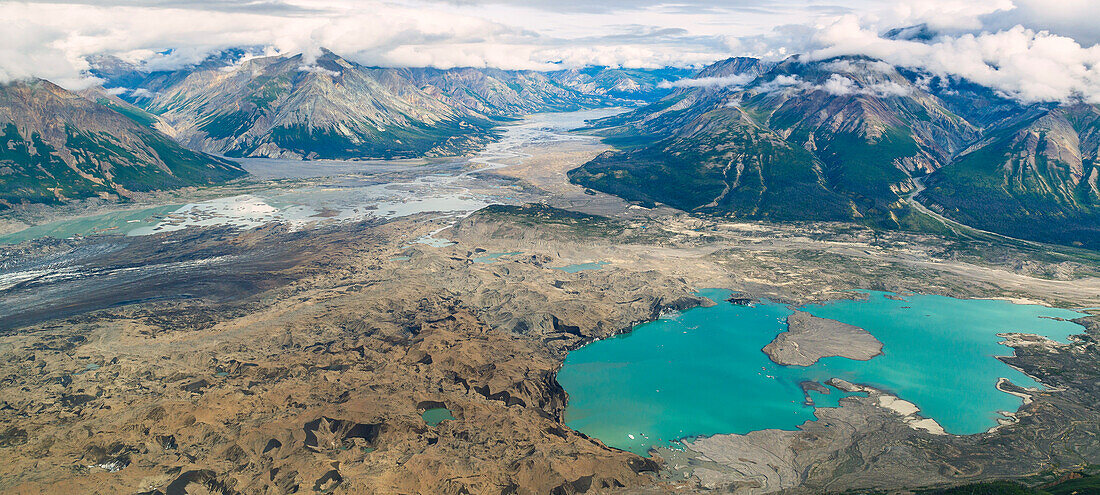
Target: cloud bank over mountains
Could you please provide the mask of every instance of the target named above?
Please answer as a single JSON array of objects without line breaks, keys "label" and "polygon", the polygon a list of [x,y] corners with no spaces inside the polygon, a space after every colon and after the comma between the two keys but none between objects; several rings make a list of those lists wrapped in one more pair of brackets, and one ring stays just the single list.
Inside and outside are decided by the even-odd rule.
[{"label": "cloud bank over mountains", "polygon": [[[1089,0],[900,0],[680,0],[674,3],[655,0],[609,0],[601,2],[574,0],[404,0],[400,1],[306,0],[257,0],[233,3],[211,0],[76,0],[68,3],[53,1],[0,3],[0,81],[41,76],[73,89],[98,83],[87,75],[87,55],[108,53],[153,69],[181,68],[198,62],[216,50],[242,46],[265,47],[261,52],[318,54],[322,46],[362,64],[384,66],[487,67],[548,70],[595,65],[632,67],[697,66],[732,56],[756,56],[776,60],[800,53],[814,60],[841,55],[865,55],[896,65],[923,69],[935,74],[966,78],[1022,101],[1100,101],[1100,28],[1092,21],[1100,17],[1100,2]],[[671,82],[675,85],[737,85],[742,81]],[[838,79],[833,91],[853,90]]]},{"label": "cloud bank over mountains", "polygon": [[[1100,44],[1085,45],[1073,38],[1048,31],[1039,31],[1017,24],[996,32],[952,32],[950,24],[938,32],[931,22],[925,39],[892,39],[881,36],[883,31],[866,25],[857,17],[849,15],[840,18],[818,30],[806,52],[811,59],[825,59],[840,55],[865,55],[893,65],[923,69],[934,74],[960,77],[998,90],[1007,97],[1027,102],[1081,100],[1100,104]],[[1100,7],[1082,6],[1082,15],[1100,15]],[[956,20],[965,24],[969,21],[964,17]]]}]

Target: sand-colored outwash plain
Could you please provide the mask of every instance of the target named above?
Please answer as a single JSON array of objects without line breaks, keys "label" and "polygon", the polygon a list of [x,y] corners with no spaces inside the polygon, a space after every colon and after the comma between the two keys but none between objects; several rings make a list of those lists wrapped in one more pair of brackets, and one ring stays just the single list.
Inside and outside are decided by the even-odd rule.
[{"label": "sand-colored outwash plain", "polygon": [[[722,287],[791,304],[847,297],[851,289],[914,291],[962,297],[1020,297],[1068,307],[1100,307],[1100,266],[1088,253],[1049,251],[1009,242],[872,231],[851,225],[817,224],[784,225],[698,217],[667,209],[647,210],[567,184],[563,173],[603,149],[581,141],[538,150],[519,165],[492,172],[544,193],[544,204],[484,209],[439,234],[458,243],[441,249],[408,242],[445,224],[434,215],[326,226],[294,233],[275,225],[243,232],[213,228],[135,238],[37,242],[4,251],[8,259],[79,252],[100,278],[37,280],[6,290],[2,298],[23,297],[36,311],[0,336],[0,493],[359,493],[524,494],[694,491],[709,488],[741,493],[833,491],[956,483],[996,477],[1013,477],[1100,460],[1098,325],[1086,320],[1087,334],[1067,345],[1012,337],[1008,362],[1051,386],[1046,392],[1013,390],[1031,397],[1014,422],[987,434],[956,438],[912,426],[922,418],[882,406],[885,391],[846,400],[796,431],[713,437],[682,453],[663,452],[651,459],[612,449],[567,428],[561,419],[568,397],[554,379],[567,350],[623,331],[664,311],[714,303],[692,295],[700,287]],[[428,427],[419,413],[441,405],[457,419]],[[603,269],[569,274],[551,267],[591,261],[609,261]],[[521,252],[492,263],[474,263],[474,257],[499,252]],[[143,278],[131,275],[152,261],[163,269]]]}]

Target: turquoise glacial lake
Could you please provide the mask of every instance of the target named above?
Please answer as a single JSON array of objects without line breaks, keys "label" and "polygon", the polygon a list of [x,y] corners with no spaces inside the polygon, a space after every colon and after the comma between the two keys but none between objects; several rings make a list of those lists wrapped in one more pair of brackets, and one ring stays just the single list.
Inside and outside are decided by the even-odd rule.
[{"label": "turquoise glacial lake", "polygon": [[568,273],[577,273],[581,271],[602,269],[603,266],[610,264],[609,262],[601,261],[591,262],[567,265],[560,267],[553,267],[553,269],[559,270]]},{"label": "turquoise glacial lake", "polygon": [[[995,426],[1000,411],[1016,411],[1023,401],[994,387],[1001,376],[1024,388],[1042,386],[1027,376],[994,358],[1012,353],[996,333],[1009,332],[1033,333],[1061,341],[1084,330],[1078,324],[1053,318],[1073,319],[1084,315],[1075,311],[994,300],[965,300],[933,295],[911,295],[895,301],[881,292],[867,292],[867,300],[845,300],[799,308],[817,316],[834,319],[864,328],[883,343],[883,354],[866,362],[831,356],[808,367],[786,367],[775,364],[760,350],[786,328],[785,319],[792,311],[783,305],[764,302],[748,307],[725,303],[728,291],[710,288],[699,293],[719,303],[715,307],[694,309],[637,326],[631,333],[595,342],[569,353],[557,378],[570,396],[565,418],[569,426],[617,448],[645,455],[652,445],[666,445],[680,438],[776,428],[789,430],[814,417],[814,407],[805,405],[800,383],[807,380],[822,382],[834,377],[883,389],[919,406],[922,415],[936,420],[950,434],[974,434]],[[836,407],[842,392],[832,388],[830,394],[811,395],[819,407]]]}]

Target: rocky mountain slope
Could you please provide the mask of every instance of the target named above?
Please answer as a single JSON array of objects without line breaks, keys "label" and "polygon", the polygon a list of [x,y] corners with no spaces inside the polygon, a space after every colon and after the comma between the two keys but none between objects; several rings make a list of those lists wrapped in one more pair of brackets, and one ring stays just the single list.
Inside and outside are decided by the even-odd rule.
[{"label": "rocky mountain slope", "polygon": [[129,92],[131,101],[158,116],[170,127],[176,138],[189,148],[236,157],[329,158],[380,157],[384,158],[465,153],[486,143],[492,136],[490,129],[495,123],[486,116],[455,104],[446,96],[421,89],[396,71],[370,68],[355,64],[327,51],[311,63],[301,56],[252,58],[233,65],[208,63],[183,71],[149,74],[137,90]]},{"label": "rocky mountain slope", "polygon": [[822,168],[810,153],[785,141],[780,135],[757,124],[744,110],[737,108],[721,108],[705,114],[703,119],[650,146],[643,146],[619,152],[606,152],[582,167],[569,172],[571,179],[583,185],[647,203],[661,202],[685,210],[713,213],[742,212],[748,216],[781,220],[808,219],[827,220],[847,217],[852,208],[848,199],[826,186]]},{"label": "rocky mountain slope", "polygon": [[621,149],[604,154],[570,174],[575,182],[639,201],[664,203],[684,209],[754,218],[855,221],[883,227],[934,229],[938,224],[915,210],[909,200],[915,194],[932,208],[963,223],[1017,237],[1076,245],[1100,246],[1098,197],[1094,167],[1100,123],[1095,105],[1026,105],[997,96],[992,90],[963,81],[943,80],[858,56],[810,62],[794,56],[770,69],[748,59],[729,59],[704,70],[679,91],[641,109],[595,123],[608,142]]},{"label": "rocky mountain slope", "polygon": [[920,198],[945,215],[976,227],[1021,237],[1100,248],[1100,172],[1096,163],[1100,146],[1100,108],[1094,105],[1078,104],[1057,107],[1034,117],[988,134],[983,141],[966,150],[952,163],[929,176]]},{"label": "rocky mountain slope", "polygon": [[245,174],[236,164],[185,149],[167,136],[150,127],[153,117],[103,93],[75,94],[46,81],[8,83],[0,87],[0,210],[24,203],[54,203],[66,200],[103,196],[128,197],[134,192],[207,184],[226,180]]}]

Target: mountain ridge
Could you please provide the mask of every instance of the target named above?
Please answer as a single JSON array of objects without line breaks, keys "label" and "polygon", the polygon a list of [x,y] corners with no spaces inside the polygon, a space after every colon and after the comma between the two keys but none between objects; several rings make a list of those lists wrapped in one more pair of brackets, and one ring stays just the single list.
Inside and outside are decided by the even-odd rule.
[{"label": "mountain ridge", "polygon": [[[643,108],[593,123],[590,129],[618,148],[569,173],[576,183],[636,200],[750,218],[853,221],[881,227],[940,231],[943,225],[912,209],[907,197],[917,192],[915,180],[924,180],[927,187],[916,196],[932,209],[962,223],[1016,237],[1081,246],[1100,247],[1100,199],[1095,162],[1100,146],[1100,121],[1095,104],[1025,104],[1008,100],[991,90],[963,80],[945,80],[864,57],[840,57],[815,61],[792,57],[760,73],[723,69],[753,66],[732,58],[699,72],[698,80],[708,73],[745,77],[737,85],[701,84],[687,87]],[[760,202],[705,202],[728,168],[731,144],[739,156],[750,156],[777,172],[758,171],[759,177],[784,176],[799,183],[798,191],[829,191],[816,199],[822,207],[808,209],[799,198],[758,196]],[[749,194],[762,186],[735,181],[727,197]],[[732,124],[744,135],[765,133],[771,138],[756,142],[728,136]],[[614,177],[633,177],[633,189],[612,183]],[[679,183],[690,192],[676,193],[665,190],[668,183]],[[692,156],[701,163],[684,164],[687,149],[703,151]],[[837,208],[836,193],[848,200],[850,208]],[[806,150],[810,158],[789,154],[792,149]],[[734,107],[741,117],[729,118]]]},{"label": "mountain ridge", "polygon": [[[26,203],[59,203],[70,200],[97,197],[131,197],[136,192],[211,184],[241,176],[246,173],[234,163],[185,149],[166,135],[108,106],[91,99],[96,94],[79,95],[42,79],[0,84],[0,210]],[[110,96],[102,93],[98,99],[110,102]],[[125,103],[112,102],[118,108]]]}]

